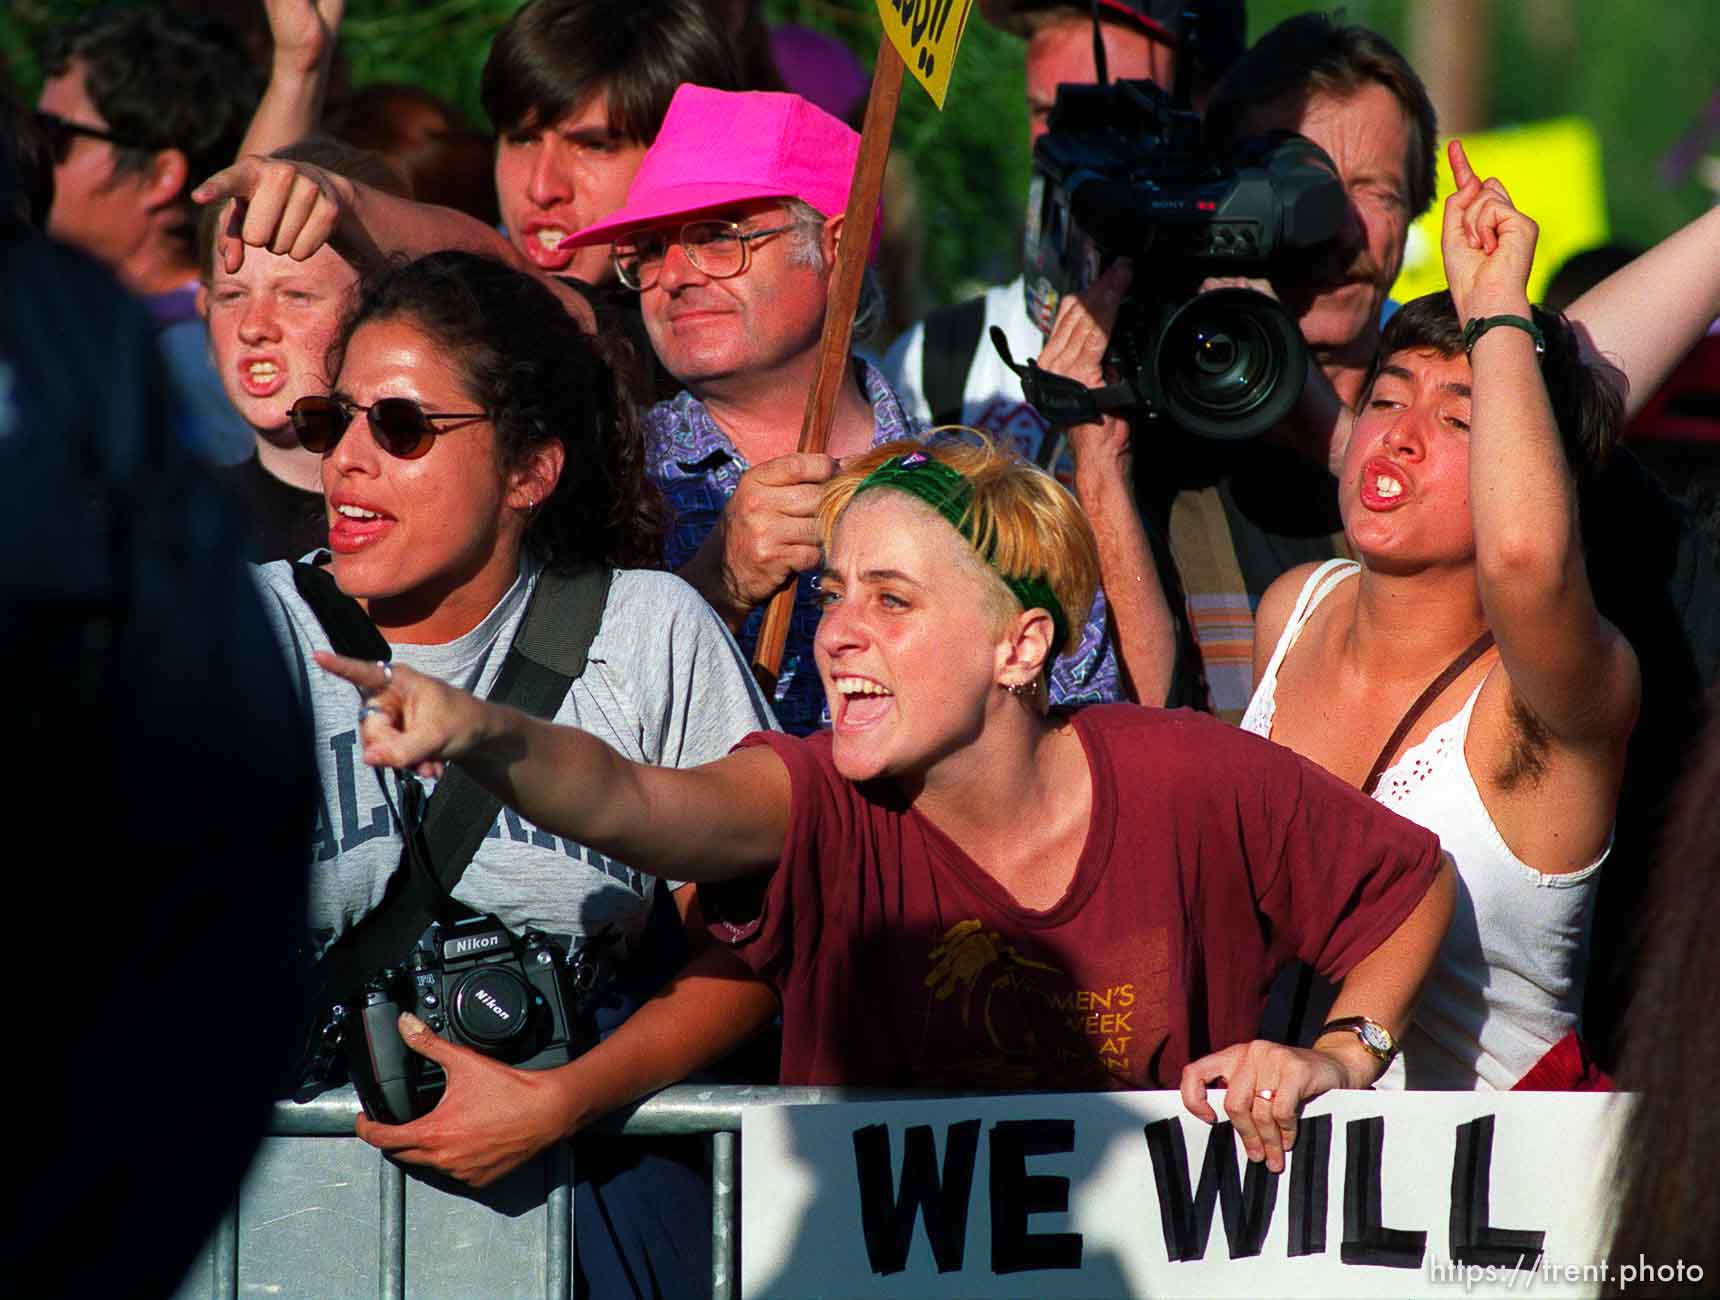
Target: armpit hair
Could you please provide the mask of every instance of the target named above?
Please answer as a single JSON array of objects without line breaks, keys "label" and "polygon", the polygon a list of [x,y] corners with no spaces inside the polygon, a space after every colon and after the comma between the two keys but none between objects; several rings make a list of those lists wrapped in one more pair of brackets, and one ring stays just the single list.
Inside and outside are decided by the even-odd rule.
[{"label": "armpit hair", "polygon": [[1545,777],[1551,733],[1514,688],[1509,699],[1509,714],[1514,734],[1510,753],[1497,778],[1501,790],[1513,790],[1524,784],[1534,787]]}]

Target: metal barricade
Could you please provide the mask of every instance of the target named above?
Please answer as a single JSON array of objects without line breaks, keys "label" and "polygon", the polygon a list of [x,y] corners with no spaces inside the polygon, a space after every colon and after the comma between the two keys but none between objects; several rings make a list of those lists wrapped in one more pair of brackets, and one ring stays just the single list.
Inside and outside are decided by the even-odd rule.
[{"label": "metal barricade", "polygon": [[[335,1300],[380,1297],[384,1300],[504,1300],[507,1296],[567,1300],[573,1295],[573,1148],[565,1142],[481,1194],[439,1177],[410,1173],[352,1135],[358,1104],[351,1089],[339,1089],[304,1105],[277,1103],[265,1138],[235,1200],[189,1271],[174,1300],[235,1300],[258,1296]],[[883,1099],[922,1094],[856,1089],[686,1085],[673,1086],[593,1130],[636,1137],[707,1133],[711,1140],[713,1296],[729,1300],[737,1293],[740,1129],[743,1111],[752,1106]]]}]

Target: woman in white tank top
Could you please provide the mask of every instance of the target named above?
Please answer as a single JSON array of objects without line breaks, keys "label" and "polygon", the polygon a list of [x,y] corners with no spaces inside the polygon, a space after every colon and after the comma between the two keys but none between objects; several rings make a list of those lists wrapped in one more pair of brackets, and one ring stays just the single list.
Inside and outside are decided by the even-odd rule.
[{"label": "woman in white tank top", "polygon": [[[1619,394],[1583,357],[1565,320],[1530,308],[1525,288],[1538,231],[1495,178],[1481,184],[1455,142],[1450,153],[1458,190],[1446,203],[1442,244],[1450,292],[1410,302],[1390,321],[1339,472],[1346,539],[1357,558],[1289,572],[1266,593],[1256,618],[1255,694],[1243,723],[1363,787],[1379,762],[1374,797],[1439,834],[1462,881],[1457,914],[1385,1086],[1508,1089],[1577,1023],[1592,889],[1606,852],[1640,685],[1634,651],[1594,607],[1580,547],[1573,468],[1605,454],[1619,427]],[[1405,735],[1393,735],[1412,706],[1468,649],[1472,658],[1450,673]],[[1306,1039],[1321,1036],[1317,999]]]}]

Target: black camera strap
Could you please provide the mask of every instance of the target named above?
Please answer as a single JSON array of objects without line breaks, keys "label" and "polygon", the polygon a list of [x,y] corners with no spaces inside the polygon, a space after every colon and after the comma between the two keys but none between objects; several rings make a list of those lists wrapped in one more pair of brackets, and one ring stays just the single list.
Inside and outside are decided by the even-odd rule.
[{"label": "black camera strap", "polygon": [[[457,765],[449,765],[429,800],[423,801],[412,777],[403,781],[402,833],[409,839],[380,904],[332,944],[319,962],[316,982],[323,1008],[351,993],[384,966],[403,957],[433,920],[453,921],[477,914],[450,896],[499,812],[502,803]],[[605,567],[590,567],[571,574],[542,573],[488,698],[546,719],[554,717],[573,682],[583,674],[600,623],[613,572]],[[357,602],[340,591],[324,568],[299,562],[293,566],[295,584],[339,653],[387,662],[393,651]]]},{"label": "black camera strap", "polygon": [[1041,369],[1033,358],[1023,364],[1016,364],[1006,337],[999,327],[991,326],[990,339],[1006,366],[1019,376],[1026,401],[1055,429],[1066,429],[1073,426],[1094,423],[1107,413],[1140,406],[1140,398],[1132,385],[1125,381],[1113,383],[1097,389],[1087,387],[1076,380]]}]

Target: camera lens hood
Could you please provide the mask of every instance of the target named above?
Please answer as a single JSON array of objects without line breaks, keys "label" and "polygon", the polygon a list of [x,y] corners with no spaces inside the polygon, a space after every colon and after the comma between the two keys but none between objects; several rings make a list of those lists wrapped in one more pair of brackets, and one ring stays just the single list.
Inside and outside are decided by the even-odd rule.
[{"label": "camera lens hood", "polygon": [[1159,410],[1187,433],[1218,441],[1242,441],[1261,435],[1286,417],[1300,395],[1306,378],[1307,350],[1296,322],[1280,304],[1266,295],[1245,288],[1224,288],[1190,298],[1165,320],[1148,368],[1157,381]]}]

